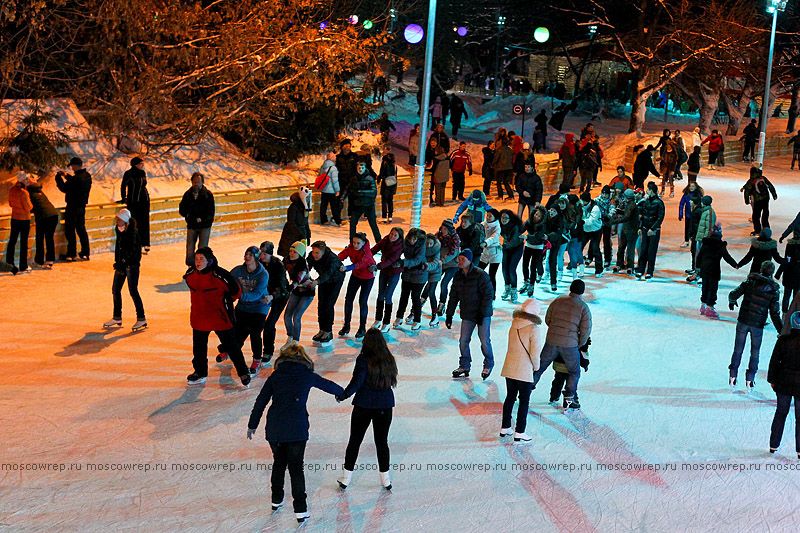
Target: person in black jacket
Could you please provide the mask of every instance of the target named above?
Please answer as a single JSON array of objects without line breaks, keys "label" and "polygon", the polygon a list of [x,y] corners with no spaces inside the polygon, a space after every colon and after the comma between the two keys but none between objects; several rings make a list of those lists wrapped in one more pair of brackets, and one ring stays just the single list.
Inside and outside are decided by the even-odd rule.
[{"label": "person in black jacket", "polygon": [[300,190],[294,193],[290,197],[290,204],[287,210],[287,221],[283,227],[277,251],[279,256],[286,258],[293,243],[299,241],[305,241],[306,244],[310,243],[311,233],[308,218],[309,211],[306,199],[308,192],[305,187],[301,187]]},{"label": "person in black jacket", "polygon": [[527,206],[529,218],[533,213],[533,208],[541,203],[543,194],[543,185],[541,179],[535,171],[535,165],[526,163],[524,167],[524,173],[518,174],[516,180],[516,189],[518,193],[519,201],[517,216],[522,219]]},{"label": "person in black jacket", "polygon": [[337,480],[343,491],[350,483],[360,447],[370,423],[372,423],[381,481],[382,486],[389,491],[392,487],[389,474],[390,460],[390,452],[388,444],[388,433],[390,428],[395,400],[392,388],[396,387],[398,372],[396,362],[382,333],[377,328],[371,328],[365,335],[361,351],[356,359],[352,379],[341,395],[337,396],[337,401],[341,402],[354,394],[350,433],[341,477]]},{"label": "person in black jacket", "polygon": [[309,270],[314,269],[318,275],[311,285],[319,289],[318,297],[318,321],[320,330],[311,340],[321,343],[327,343],[333,340],[332,330],[334,321],[335,305],[341,290],[345,277],[345,273],[342,269],[342,262],[334,252],[330,250],[324,241],[315,241],[311,247],[311,254],[306,258]]},{"label": "person in black jacket", "polygon": [[194,265],[196,245],[198,249],[207,247],[215,213],[215,204],[213,195],[204,185],[204,176],[198,172],[194,172],[191,177],[192,186],[185,192],[179,205],[179,214],[184,217],[187,224],[186,259],[186,265],[190,267]]},{"label": "person in black jacket", "polygon": [[644,188],[644,183],[650,173],[657,177],[660,177],[660,174],[656,168],[652,158],[655,148],[651,145],[649,145],[637,155],[634,164],[632,176],[635,188]]},{"label": "person in black jacket", "polygon": [[779,264],[783,264],[784,260],[777,251],[777,242],[772,239],[772,232],[770,228],[763,228],[760,233],[759,236],[751,239],[751,245],[746,255],[738,263],[739,268],[751,262],[750,273],[758,272],[764,261],[773,260]]},{"label": "person in black jacket", "polygon": [[729,368],[730,372],[730,382],[731,389],[736,385],[738,370],[748,333],[750,335],[751,353],[746,375],[746,385],[748,393],[752,388],[758,368],[759,355],[763,332],[769,314],[776,329],[780,333],[783,326],[779,307],[780,291],[779,286],[772,277],[775,271],[775,265],[770,261],[765,261],[761,266],[760,273],[750,273],[747,279],[729,294],[729,307],[732,312],[738,304],[737,299],[744,294],[744,297],[737,321],[735,344]]},{"label": "person in black jacket", "polygon": [[289,293],[286,269],[282,262],[274,254],[274,244],[268,240],[261,243],[259,260],[269,274],[268,285],[268,298],[270,305],[270,311],[266,318],[262,337],[263,347],[262,364],[269,363],[274,354],[276,333],[276,325],[288,302]]},{"label": "person in black jacket", "polygon": [[754,161],[754,151],[759,135],[759,131],[756,125],[756,119],[751,119],[751,122],[744,128],[743,132],[744,134],[740,140],[744,140],[744,148],[742,158],[743,162]]},{"label": "person in black jacket", "polygon": [[795,403],[795,449],[799,460],[800,458],[800,407],[800,354],[800,312],[794,312],[789,319],[791,327],[791,332],[778,338],[775,345],[769,367],[767,379],[776,393],[777,399],[776,410],[771,428],[770,441],[770,453],[775,453],[780,445],[786,418],[793,398]]},{"label": "person in black jacket", "polygon": [[150,248],[150,199],[147,187],[147,175],[144,169],[144,161],[138,157],[134,157],[131,161],[131,167],[123,174],[121,186],[121,198],[120,203],[126,204],[136,222],[144,253],[148,253]]},{"label": "person in black jacket", "polygon": [[800,289],[800,227],[794,230],[793,238],[789,239],[786,248],[784,261],[776,273],[776,279],[780,279],[783,275],[782,285],[784,289],[784,296],[782,302],[782,310],[785,315],[788,311],[789,305],[792,300]]},{"label": "person in black jacket", "polygon": [[720,318],[714,307],[717,299],[717,292],[721,274],[720,264],[723,259],[734,268],[739,268],[727,249],[727,242],[722,240],[722,227],[718,221],[711,231],[710,236],[703,239],[701,248],[697,255],[696,263],[702,282],[702,287],[700,313],[710,318]]},{"label": "person in black jacket", "polygon": [[641,249],[636,277],[641,278],[647,270],[645,279],[650,279],[653,275],[660,237],[660,230],[665,214],[665,207],[663,202],[659,197],[656,182],[648,182],[647,196],[639,207],[639,211],[641,226],[639,233],[641,237]]},{"label": "person in black jacket", "polygon": [[396,163],[394,153],[388,152],[383,156],[380,169],[377,180],[380,186],[382,222],[387,224],[392,222],[394,207],[393,198],[397,191],[398,169]]},{"label": "person in black jacket", "polygon": [[36,264],[45,268],[52,268],[55,258],[55,252],[54,235],[59,219],[59,213],[44,193],[40,184],[29,177],[27,188],[33,208],[36,230],[35,243],[36,241],[36,250],[34,260]]},{"label": "person in black jacket", "polygon": [[357,165],[357,174],[349,181],[350,235],[350,241],[357,232],[357,226],[362,214],[366,217],[372,231],[376,243],[382,239],[376,220],[375,203],[377,195],[377,187],[375,178],[368,170],[366,163],[359,161]]},{"label": "person in black jacket", "polygon": [[547,234],[548,217],[547,210],[540,204],[534,208],[529,219],[524,224],[523,229],[527,234],[525,241],[522,260],[523,266],[523,275],[524,283],[520,292],[526,292],[528,297],[533,296],[538,274],[543,272],[542,262],[548,235]]},{"label": "person in black jacket", "polygon": [[259,424],[267,404],[273,402],[267,413],[265,433],[273,455],[273,466],[271,475],[272,509],[276,512],[284,503],[284,481],[287,468],[290,476],[295,517],[300,524],[309,518],[303,463],[306,444],[309,438],[309,421],[307,409],[308,396],[311,388],[316,388],[335,396],[341,396],[344,392],[341,386],[314,373],[314,364],[301,345],[291,345],[282,351],[274,363],[275,370],[265,382],[255,402],[248,421],[247,438],[251,440]]},{"label": "person in black jacket", "polygon": [[352,151],[352,143],[350,139],[344,139],[340,145],[340,153],[336,155],[336,165],[338,172],[338,176],[341,193],[339,197],[340,204],[339,207],[340,212],[344,210],[344,202],[347,197],[350,182],[355,176],[357,171],[356,166],[358,159],[358,155]]},{"label": "person in black jacket", "polygon": [[411,228],[405,238],[403,244],[403,258],[393,263],[392,267],[402,269],[401,280],[401,293],[396,314],[396,319],[393,326],[396,330],[402,326],[404,314],[410,298],[412,311],[406,321],[412,326],[411,331],[418,331],[421,327],[421,314],[422,302],[421,295],[428,278],[426,259],[426,251],[427,235],[424,230],[417,228]]},{"label": "person in black jacket", "polygon": [[[73,261],[78,257],[89,260],[90,248],[89,239],[85,224],[85,212],[89,197],[92,184],[92,177],[83,167],[82,159],[74,157],[70,160],[69,165],[74,174],[69,174],[59,171],[55,176],[56,184],[59,190],[65,193],[64,230],[67,241],[67,252],[59,259]],[[80,240],[81,248],[80,253],[76,254],[76,233]]]},{"label": "person in black jacket", "polygon": [[453,378],[468,377],[471,366],[471,360],[470,343],[473,332],[477,326],[482,351],[484,358],[483,369],[481,375],[484,380],[488,378],[494,365],[494,360],[490,336],[492,311],[493,289],[488,274],[473,265],[473,252],[469,249],[462,249],[458,257],[458,265],[459,269],[454,278],[446,313],[446,328],[451,329],[456,307],[460,307],[461,326],[459,344],[460,352],[459,367],[451,373]]},{"label": "person in black jacket", "polygon": [[501,236],[503,240],[502,247],[502,271],[506,289],[504,295],[500,298],[515,304],[518,303],[517,278],[517,268],[522,257],[525,239],[523,232],[523,224],[520,218],[514,214],[511,210],[505,209],[500,212],[500,218]]},{"label": "person in black jacket", "polygon": [[460,219],[461,223],[456,230],[461,242],[461,249],[467,249],[474,250],[476,254],[482,249],[485,237],[482,225],[474,223],[474,217],[469,211],[463,214]]},{"label": "person in black jacket", "polygon": [[140,240],[138,234],[136,221],[128,209],[122,209],[116,214],[115,223],[116,242],[115,247],[114,277],[112,286],[113,302],[113,316],[111,320],[103,324],[104,329],[122,325],[122,304],[121,289],[127,279],[128,288],[136,310],[137,322],[131,327],[135,331],[147,327],[143,303],[138,291],[139,270],[142,252]]}]

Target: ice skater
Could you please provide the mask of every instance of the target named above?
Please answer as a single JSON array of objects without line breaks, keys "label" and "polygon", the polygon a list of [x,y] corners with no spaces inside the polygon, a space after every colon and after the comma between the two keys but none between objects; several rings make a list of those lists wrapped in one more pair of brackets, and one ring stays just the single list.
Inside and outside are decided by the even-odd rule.
[{"label": "ice skater", "polygon": [[122,323],[122,303],[121,290],[127,279],[129,292],[134,303],[137,319],[132,328],[133,332],[147,327],[145,313],[142,301],[138,291],[138,285],[142,248],[137,229],[137,221],[132,218],[131,212],[127,209],[122,209],[115,215],[115,230],[116,238],[115,249],[114,276],[112,285],[113,305],[113,318],[102,325],[105,328],[120,327]]},{"label": "ice skater", "polygon": [[301,345],[291,345],[283,349],[274,363],[274,371],[265,382],[254,404],[248,423],[247,438],[251,440],[259,424],[267,404],[271,402],[265,425],[266,438],[272,451],[273,461],[271,477],[272,508],[275,512],[284,505],[284,484],[287,467],[290,475],[294,511],[297,522],[302,523],[309,518],[303,463],[306,444],[309,438],[309,420],[307,405],[310,388],[317,388],[335,396],[341,396],[344,391],[341,386],[314,373],[314,364]]},{"label": "ice skater", "polygon": [[800,458],[800,312],[794,312],[789,319],[791,330],[790,334],[779,337],[775,345],[769,367],[767,378],[777,396],[777,405],[771,428],[770,441],[770,453],[775,453],[780,445],[786,418],[793,398],[795,405],[795,449],[799,460]]},{"label": "ice skater", "polygon": [[351,244],[338,254],[338,258],[342,261],[349,258],[351,263],[347,265],[342,264],[340,268],[343,272],[350,272],[351,276],[348,282],[345,299],[344,322],[342,329],[338,332],[340,337],[347,337],[350,332],[350,323],[356,294],[360,294],[359,299],[359,326],[355,336],[356,341],[363,339],[366,333],[366,324],[368,313],[368,300],[374,281],[374,272],[369,269],[376,264],[366,234],[359,232],[351,239]]},{"label": "ice skater", "polygon": [[720,264],[723,259],[732,267],[738,269],[737,263],[727,250],[727,242],[722,240],[722,227],[718,221],[712,229],[709,236],[703,239],[701,248],[697,255],[697,266],[702,283],[700,314],[711,318],[718,319],[719,315],[715,309],[718,288],[721,277],[721,271]]}]

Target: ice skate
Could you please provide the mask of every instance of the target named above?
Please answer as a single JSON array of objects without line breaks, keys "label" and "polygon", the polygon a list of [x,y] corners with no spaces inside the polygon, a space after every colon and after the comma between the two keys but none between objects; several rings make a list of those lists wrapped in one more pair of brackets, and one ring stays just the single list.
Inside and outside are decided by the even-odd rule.
[{"label": "ice skate", "polygon": [[283,351],[294,344],[294,342],[293,338],[289,337],[286,341],[281,347],[280,349],[281,353]]},{"label": "ice skate", "polygon": [[684,243],[680,245],[680,248],[686,248],[690,246],[690,242],[689,241],[685,241]]},{"label": "ice skate", "polygon": [[134,324],[131,329],[135,332],[140,330],[145,329],[148,327],[146,320],[137,320]]},{"label": "ice skate", "polygon": [[396,318],[392,326],[395,329],[399,329],[402,327],[403,323],[403,319],[401,318]]},{"label": "ice skate", "polygon": [[[770,447],[769,450],[770,454],[774,454],[777,450],[777,448],[774,448]],[[799,459],[800,458],[800,454],[798,454]]]},{"label": "ice skate", "polygon": [[491,374],[491,370],[493,369],[488,368],[484,368],[481,373],[481,376],[483,380],[486,380],[489,376]]},{"label": "ice skate", "polygon": [[705,312],[705,316],[709,318],[715,319],[719,319],[721,317],[720,316],[713,306],[707,306]]},{"label": "ice skate", "polygon": [[528,280],[524,280],[524,282],[522,286],[519,290],[520,293],[526,293],[528,289],[530,284]]},{"label": "ice skate", "polygon": [[317,342],[319,339],[325,332],[320,329],[312,338],[312,341]]},{"label": "ice skate", "polygon": [[376,320],[372,325],[371,327],[374,328],[381,328],[382,324],[382,320]]},{"label": "ice skate", "polygon": [[363,328],[359,328],[356,333],[355,336],[355,340],[362,340],[364,337],[366,333],[365,329]]},{"label": "ice skate", "polygon": [[507,284],[505,287],[503,294],[501,296],[501,300],[506,301],[509,299],[511,290],[511,286]]},{"label": "ice skate", "polygon": [[515,432],[514,435],[514,442],[530,442],[532,439],[532,437],[525,433],[519,433]]},{"label": "ice skate", "polygon": [[578,267],[578,278],[581,279],[584,277],[585,271],[585,266],[582,262]]},{"label": "ice skate", "polygon": [[249,373],[240,377],[240,378],[242,385],[245,389],[249,388],[249,387],[251,380]]},{"label": "ice skate", "polygon": [[619,273],[620,269],[620,268],[616,266],[612,268],[612,273],[616,274]]},{"label": "ice skate", "polygon": [[438,316],[434,315],[430,321],[429,323],[429,327],[432,328],[438,328],[439,324],[439,320]]},{"label": "ice skate", "polygon": [[323,332],[322,336],[319,337],[316,342],[321,346],[328,345],[332,343],[333,337],[333,333],[331,332]]},{"label": "ice skate", "polygon": [[336,480],[341,490],[345,490],[351,483],[353,471],[348,470],[343,468],[342,471],[342,475]]},{"label": "ice skate", "polygon": [[390,332],[391,328],[391,325],[388,323],[384,324],[381,325],[380,331],[385,334]]},{"label": "ice skate", "polygon": [[653,275],[651,274],[646,274],[645,276],[645,280],[649,280],[652,279]]},{"label": "ice skate", "polygon": [[262,366],[262,360],[260,359],[254,359],[249,368],[249,373],[251,377],[255,377],[258,373],[260,369]]},{"label": "ice skate", "polygon": [[419,331],[421,328],[422,327],[420,322],[415,322],[412,324],[411,331]]},{"label": "ice skate", "polygon": [[310,513],[311,512],[308,511],[300,513],[295,513],[295,515],[296,519],[299,524],[303,524],[309,517],[310,519]]},{"label": "ice skate", "polygon": [[380,472],[381,485],[387,490],[391,490],[392,488],[391,480],[390,479],[389,472]]},{"label": "ice skate", "polygon": [[407,316],[405,320],[405,324],[410,325],[414,323],[414,319],[413,312],[410,312],[408,316]]},{"label": "ice skate", "polygon": [[706,307],[705,303],[701,303],[700,309],[700,313],[701,315],[705,315]]},{"label": "ice skate", "polygon": [[104,323],[102,327],[106,329],[110,329],[120,327],[122,326],[122,320],[120,319],[116,319],[112,318],[112,319]]},{"label": "ice skate", "polygon": [[519,303],[518,300],[518,292],[516,288],[512,288],[510,292],[510,295],[508,301],[513,304],[515,304]]},{"label": "ice skate", "polygon": [[753,390],[755,384],[754,381],[748,381],[750,380],[746,381],[746,393],[750,394],[749,393]]},{"label": "ice skate", "polygon": [[460,367],[458,368],[452,372],[452,377],[455,378],[462,378],[460,377],[468,378],[469,376],[469,370],[466,370]]},{"label": "ice skate", "polygon": [[437,309],[436,313],[438,316],[442,316],[444,312],[445,308],[445,304],[444,302],[440,302],[437,307]]},{"label": "ice skate", "polygon": [[534,293],[535,286],[534,284],[530,284],[529,288],[528,286],[527,294],[528,298],[533,297]]},{"label": "ice skate", "polygon": [[501,437],[509,436],[513,434],[514,430],[510,427],[508,428],[501,428],[499,435]]},{"label": "ice skate", "polygon": [[552,293],[556,293],[557,291],[557,285],[551,285],[551,291]]},{"label": "ice skate", "polygon": [[187,384],[190,386],[202,385],[206,383],[207,378],[201,376],[195,372],[187,376]]},{"label": "ice skate", "polygon": [[345,326],[338,332],[338,336],[341,337],[348,337],[350,333],[350,329],[349,326]]},{"label": "ice skate", "polygon": [[277,511],[278,510],[284,505],[284,501],[280,501],[282,502],[272,502],[271,505],[273,512]]},{"label": "ice skate", "polygon": [[729,380],[729,384],[731,391],[733,391],[737,383],[737,378],[735,377],[730,377]]}]

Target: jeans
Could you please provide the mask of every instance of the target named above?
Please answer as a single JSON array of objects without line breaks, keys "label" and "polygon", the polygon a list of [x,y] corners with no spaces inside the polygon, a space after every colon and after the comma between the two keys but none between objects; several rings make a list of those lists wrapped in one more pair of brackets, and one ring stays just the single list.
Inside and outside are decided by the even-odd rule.
[{"label": "jeans", "polygon": [[394,209],[394,205],[393,200],[395,192],[388,192],[388,191],[381,194],[381,206],[382,218],[392,218]]},{"label": "jeans", "polygon": [[[249,337],[254,360],[260,360],[263,354],[262,341],[262,333],[264,329],[266,314],[246,312],[236,308],[235,312],[236,320],[234,331],[235,331],[237,344],[240,348],[244,346],[244,341]],[[219,345],[218,349],[220,353],[224,352],[224,346]]]},{"label": "jeans", "polygon": [[729,367],[730,371],[730,377],[737,378],[738,371],[748,334],[750,335],[750,357],[745,376],[746,381],[754,381],[758,368],[760,349],[763,333],[763,328],[747,325],[737,322],[734,349]]},{"label": "jeans", "polygon": [[[578,237],[573,237],[569,242],[567,248],[569,259],[568,269],[572,270],[578,268],[579,265],[583,263],[584,259],[582,251],[584,245]],[[559,272],[564,269],[559,268]]]},{"label": "jeans", "polygon": [[504,185],[508,198],[513,199],[514,195],[513,190],[511,184],[512,170],[495,170],[494,172],[497,182],[498,196],[502,198],[503,196],[503,187]]},{"label": "jeans", "polygon": [[437,312],[438,300],[436,295],[436,291],[438,287],[439,281],[429,281],[425,285],[422,294],[422,299],[429,300],[430,304],[431,312],[432,316],[435,316]]},{"label": "jeans", "polygon": [[145,321],[145,313],[142,301],[138,291],[138,284],[140,269],[138,265],[126,267],[125,270],[115,270],[112,286],[113,304],[113,318],[119,320],[122,318],[122,303],[121,290],[127,278],[129,292],[135,307],[137,320]]},{"label": "jeans", "polygon": [[76,232],[80,241],[81,247],[80,256],[88,256],[90,252],[89,240],[85,225],[85,205],[67,205],[64,212],[64,230],[67,241],[67,256],[72,258],[76,257]]},{"label": "jeans", "polygon": [[380,472],[388,472],[390,465],[390,452],[388,444],[388,435],[392,419],[392,408],[380,409],[373,409],[354,406],[351,418],[350,435],[345,454],[344,469],[350,471],[354,470],[360,447],[371,422],[373,427],[373,433]]},{"label": "jeans", "polygon": [[452,280],[458,269],[457,266],[452,267],[443,269],[442,278],[440,282],[440,296],[439,301],[446,305],[449,292],[449,285]]},{"label": "jeans", "polygon": [[549,251],[547,257],[548,257],[546,265],[546,276],[549,275],[551,286],[557,286],[557,281],[558,273],[563,272],[564,254],[568,246],[568,243],[554,244]]},{"label": "jeans", "polygon": [[519,433],[523,433],[526,428],[530,396],[533,383],[516,380],[511,378],[506,378],[507,395],[503,405],[502,423],[501,428],[507,428],[511,427],[512,411],[518,395],[519,397],[519,405],[517,413],[515,432]]},{"label": "jeans", "polygon": [[328,222],[327,212],[328,206],[330,206],[332,218],[337,224],[341,224],[341,208],[339,200],[335,193],[321,193],[320,206],[320,224],[324,224]]},{"label": "jeans", "polygon": [[[791,395],[776,393],[777,399],[777,403],[775,415],[771,426],[770,443],[770,447],[776,449],[779,447],[781,441],[786,419],[789,412],[792,399]],[[800,454],[800,395],[794,396],[795,412],[795,448],[797,453]]]},{"label": "jeans", "polygon": [[452,185],[452,200],[454,201],[457,199],[464,201],[465,176],[465,172],[453,172],[452,175],[453,184]]},{"label": "jeans", "polygon": [[271,358],[274,352],[276,332],[276,325],[282,314],[288,302],[288,298],[273,299],[271,303],[269,313],[266,318],[263,331],[263,349],[262,358]]},{"label": "jeans", "polygon": [[55,252],[54,235],[59,219],[58,215],[54,215],[43,219],[36,218],[36,234],[35,239],[36,245],[36,249],[34,261],[38,264],[44,264],[46,261],[51,263],[55,261]]},{"label": "jeans", "polygon": [[424,283],[414,283],[402,281],[401,288],[401,294],[397,311],[396,318],[401,319],[405,312],[410,296],[411,300],[413,317],[415,323],[419,323],[421,320],[421,294],[424,287]]},{"label": "jeans", "polygon": [[654,235],[651,236],[647,235],[648,230],[642,228],[641,241],[641,250],[639,258],[638,270],[639,274],[644,274],[646,269],[648,275],[653,275],[655,266],[655,262],[659,244],[660,236],[660,230],[656,231]]},{"label": "jeans", "polygon": [[373,233],[374,240],[375,244],[381,240],[381,235],[377,225],[375,208],[374,205],[368,206],[366,207],[354,205],[351,202],[349,214],[350,218],[350,241],[357,231],[358,222],[362,214],[366,216],[368,222]]},{"label": "jeans", "polygon": [[544,372],[557,357],[560,355],[568,371],[568,375],[564,395],[565,399],[573,399],[577,392],[577,388],[580,375],[580,357],[578,347],[565,347],[555,346],[546,342],[540,356],[540,368],[534,374],[534,388]]},{"label": "jeans", "polygon": [[635,265],[635,256],[636,248],[635,244],[638,237],[637,233],[629,233],[624,231],[619,233],[620,237],[620,241],[617,256],[616,266],[620,269],[626,268],[629,269],[633,269]]},{"label": "jeans", "polygon": [[752,215],[754,230],[756,233],[760,233],[763,228],[770,228],[769,219],[769,200],[764,200],[754,201],[752,204]]},{"label": "jeans", "polygon": [[210,237],[211,227],[198,229],[187,228],[186,255],[186,265],[189,267],[194,266],[195,248],[196,244],[198,248],[207,247]]},{"label": "jeans", "polygon": [[331,332],[333,328],[335,309],[335,305],[340,293],[344,280],[322,283],[317,286],[318,292],[318,323],[321,330],[327,332]]},{"label": "jeans", "polygon": [[502,269],[504,280],[506,285],[510,285],[513,289],[517,289],[517,268],[522,257],[524,245],[520,245],[514,248],[504,248],[502,252]]},{"label": "jeans", "polygon": [[[236,370],[239,377],[249,375],[249,369],[245,362],[240,348],[236,340],[234,327],[227,330],[215,332],[224,350],[228,355]],[[193,330],[193,358],[192,362],[195,373],[202,377],[207,377],[208,371],[207,351],[208,339],[210,332],[197,330]]]},{"label": "jeans", "polygon": [[532,248],[525,246],[523,252],[522,264],[523,266],[523,277],[524,281],[534,285],[537,277],[537,273],[541,268],[544,249],[542,248]]},{"label": "jeans", "polygon": [[302,316],[313,300],[314,296],[299,296],[295,294],[290,294],[284,314],[284,322],[288,338],[289,337],[299,342],[301,332],[302,320]]},{"label": "jeans", "polygon": [[150,205],[149,201],[146,203],[127,204],[127,206],[134,220],[136,220],[137,229],[142,247],[149,247],[151,243],[150,242]]},{"label": "jeans", "polygon": [[305,513],[308,509],[303,465],[304,461],[304,453],[307,441],[295,441],[293,442],[269,442],[273,457],[273,469],[271,475],[271,498],[273,503],[280,503],[284,501],[284,486],[286,470],[288,466],[290,478],[294,513]]},{"label": "jeans", "polygon": [[719,282],[719,278],[702,277],[701,302],[712,307],[716,304]]},{"label": "jeans", "polygon": [[478,326],[475,321],[467,320],[462,318],[461,323],[459,346],[460,350],[459,367],[465,370],[470,370],[471,366],[471,359],[470,342],[473,332],[477,325],[478,331],[478,335],[480,340],[482,353],[484,357],[483,368],[491,370],[494,365],[494,360],[490,337],[491,321],[491,317],[483,317],[482,324]]},{"label": "jeans", "polygon": [[20,255],[19,268],[22,272],[28,268],[28,241],[30,229],[30,220],[22,220],[10,219],[10,230],[8,243],[6,249],[6,262],[10,264],[14,264],[14,259],[17,240],[19,239],[20,243]]},{"label": "jeans", "polygon": [[351,274],[347,287],[344,310],[344,325],[345,329],[349,329],[352,315],[354,302],[356,294],[360,289],[359,304],[360,313],[359,318],[359,330],[366,329],[366,324],[368,313],[368,299],[374,282],[374,278],[365,279],[357,278]]},{"label": "jeans", "polygon": [[378,280],[378,290],[377,301],[380,302],[391,305],[393,294],[398,283],[401,275],[400,273],[388,274],[384,271],[381,271]]},{"label": "jeans", "polygon": [[602,273],[603,269],[603,257],[600,246],[602,235],[602,229],[591,232],[585,232],[585,243],[590,243],[590,253],[595,265],[595,273],[598,274]]}]

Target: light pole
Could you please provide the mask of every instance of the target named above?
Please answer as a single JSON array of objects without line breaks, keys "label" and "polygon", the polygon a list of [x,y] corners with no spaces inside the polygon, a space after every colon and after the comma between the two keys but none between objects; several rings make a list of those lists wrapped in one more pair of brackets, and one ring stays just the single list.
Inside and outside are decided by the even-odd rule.
[{"label": "light pole", "polygon": [[771,32],[770,37],[770,43],[764,97],[762,103],[761,131],[759,137],[758,164],[759,169],[763,168],[763,161],[765,149],[766,131],[768,119],[768,108],[774,48],[778,11],[783,12],[787,4],[787,0],[768,0],[767,12],[773,15]]},{"label": "light pole", "polygon": [[494,91],[496,97],[498,95],[500,86],[499,81],[499,66],[500,46],[501,32],[506,20],[506,17],[498,14],[497,24],[498,26],[497,41],[495,61],[495,68]]}]

